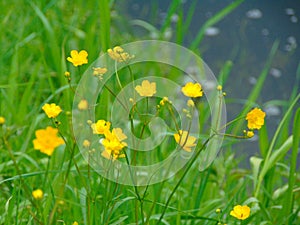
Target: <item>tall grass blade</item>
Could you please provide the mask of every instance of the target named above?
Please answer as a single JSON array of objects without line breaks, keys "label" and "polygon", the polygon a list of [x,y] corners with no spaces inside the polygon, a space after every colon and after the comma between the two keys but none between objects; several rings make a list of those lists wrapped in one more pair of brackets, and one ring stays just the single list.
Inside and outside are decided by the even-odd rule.
[{"label": "tall grass blade", "polygon": [[206,30],[208,27],[212,26],[220,21],[226,16],[229,14],[241,4],[244,0],[237,0],[235,1],[224,8],[208,20],[207,20],[201,28],[196,36],[196,37],[190,46],[191,49],[196,49],[199,45],[203,38]]},{"label": "tall grass blade", "polygon": [[[282,127],[286,121],[289,115],[292,111],[294,107],[299,100],[300,96],[300,94],[298,94],[298,95],[294,100],[285,114],[278,127],[275,133],[268,149],[268,151],[266,157],[265,157],[263,166],[259,175],[257,184],[255,192],[255,197],[257,198],[259,193],[260,187],[263,180],[263,179],[270,168],[272,168],[269,166],[274,164],[273,163],[270,159],[275,160],[273,159],[277,159],[276,155],[272,155],[272,152],[279,135]],[[286,148],[286,147],[291,141],[292,140],[288,139],[285,144],[282,148]],[[282,149],[283,152],[286,149]]]},{"label": "tall grass blade", "polygon": [[[284,199],[282,214],[284,214],[282,216],[287,218],[287,216],[292,214],[293,202],[293,195],[294,197],[293,191],[296,180],[296,174],[297,158],[300,140],[300,108],[298,108],[298,109],[295,116],[293,128],[293,137],[292,150],[290,163],[290,167],[288,185],[288,189],[286,195]],[[288,224],[292,224],[291,218],[290,219],[289,217]]]},{"label": "tall grass blade", "polygon": [[[272,47],[268,58],[263,70],[262,71],[258,79],[256,84],[252,90],[248,98],[248,104],[245,105],[238,117],[246,114],[253,106],[256,101],[256,100],[260,94],[261,91],[264,83],[268,74],[271,64],[278,49],[279,45],[279,41],[275,41]],[[241,129],[241,127],[244,122],[245,121],[239,120],[235,125],[232,133],[236,133],[240,131]]]}]

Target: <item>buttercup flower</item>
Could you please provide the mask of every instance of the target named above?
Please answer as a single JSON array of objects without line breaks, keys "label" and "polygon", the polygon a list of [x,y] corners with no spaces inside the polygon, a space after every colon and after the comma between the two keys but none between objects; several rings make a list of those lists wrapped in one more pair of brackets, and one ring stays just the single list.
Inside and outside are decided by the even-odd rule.
[{"label": "buttercup flower", "polygon": [[105,148],[106,149],[102,152],[102,156],[106,158],[116,160],[114,159],[126,157],[125,156],[125,155],[121,153],[121,150],[128,144],[125,142],[123,142],[127,137],[123,132],[121,128],[114,128],[111,133],[110,131],[109,131],[105,133],[105,138],[102,142],[102,144]]},{"label": "buttercup flower", "polygon": [[135,89],[139,94],[141,96],[149,97],[153,96],[156,92],[156,83],[154,82],[151,83],[147,80],[143,80],[141,85],[137,85],[135,88]]},{"label": "buttercup flower", "polygon": [[44,112],[45,112],[49,119],[50,118],[56,118],[62,111],[62,109],[54,103],[48,104],[47,102],[42,108]]},{"label": "buttercup flower", "polygon": [[51,156],[52,155],[55,148],[59,146],[64,144],[64,143],[63,139],[57,136],[58,130],[58,129],[48,126],[46,129],[42,129],[35,131],[36,139],[33,140],[34,149],[39,150],[43,153],[48,154],[46,155]]},{"label": "buttercup flower", "polygon": [[250,209],[246,204],[245,206],[237,205],[238,206],[234,206],[234,208],[230,213],[230,215],[238,219],[243,220],[247,219],[250,215]]},{"label": "buttercup flower", "polygon": [[0,117],[0,125],[3,125],[5,122],[5,118],[1,116]]},{"label": "buttercup flower", "polygon": [[67,60],[72,63],[75,67],[80,66],[84,64],[87,64],[88,63],[88,59],[87,58],[88,54],[85,50],[81,50],[78,54],[78,51],[76,50],[72,50],[70,54],[71,54],[71,57],[68,57]]},{"label": "buttercup flower", "polygon": [[99,120],[95,123],[91,124],[91,128],[93,129],[93,133],[96,134],[104,134],[109,131],[111,124],[109,121],[101,120]]},{"label": "buttercup flower", "polygon": [[220,85],[218,85],[217,88],[218,91],[221,91],[222,90],[222,86]]},{"label": "buttercup flower", "polygon": [[199,83],[195,83],[189,82],[181,89],[184,95],[188,97],[199,97],[203,96],[203,93],[201,85]]},{"label": "buttercup flower", "polygon": [[195,141],[197,140],[196,137],[188,135],[188,132],[186,131],[179,130],[179,133],[175,133],[174,136],[175,141],[186,151],[189,152],[193,151],[190,149],[195,146],[196,146]]},{"label": "buttercup flower", "polygon": [[43,198],[43,191],[41,189],[37,189],[33,191],[32,194],[33,198],[37,200],[39,200]]},{"label": "buttercup flower", "polygon": [[248,126],[249,129],[260,129],[264,124],[264,119],[266,114],[261,109],[255,108],[249,112],[246,117],[246,119],[248,122],[247,126]]},{"label": "buttercup flower", "polygon": [[76,221],[74,221],[72,225],[78,225],[78,222]]},{"label": "buttercup flower", "polygon": [[108,49],[107,51],[110,57],[114,60],[118,62],[123,62],[128,60],[134,57],[135,56],[131,56],[126,52],[124,52],[124,49],[119,46],[117,46],[112,49]]},{"label": "buttercup flower", "polygon": [[86,110],[88,108],[88,104],[87,100],[84,99],[82,100],[78,103],[78,109],[81,110]]}]

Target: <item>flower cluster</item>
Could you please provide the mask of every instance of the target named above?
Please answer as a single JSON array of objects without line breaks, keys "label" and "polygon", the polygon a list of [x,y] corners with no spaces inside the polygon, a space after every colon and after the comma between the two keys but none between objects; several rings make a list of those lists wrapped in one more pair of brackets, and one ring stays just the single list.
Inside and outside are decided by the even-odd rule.
[{"label": "flower cluster", "polygon": [[101,144],[105,147],[104,151],[102,152],[102,156],[108,159],[116,160],[116,159],[125,157],[126,156],[122,153],[122,149],[128,145],[124,141],[127,137],[123,132],[121,128],[113,128],[111,132],[110,130],[111,124],[109,121],[102,120],[98,120],[96,123],[92,123],[91,126],[92,129],[94,134],[99,134],[104,135],[105,138],[101,140]]},{"label": "flower cluster", "polygon": [[117,46],[112,49],[108,49],[107,51],[110,57],[114,60],[118,62],[124,62],[134,57],[134,56],[129,55],[128,53],[124,51],[124,49],[119,46]]}]

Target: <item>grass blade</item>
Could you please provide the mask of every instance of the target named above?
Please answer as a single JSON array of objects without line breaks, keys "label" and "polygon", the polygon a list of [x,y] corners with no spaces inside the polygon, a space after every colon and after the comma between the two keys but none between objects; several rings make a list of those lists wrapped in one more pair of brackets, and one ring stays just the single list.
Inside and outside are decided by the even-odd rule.
[{"label": "grass blade", "polygon": [[208,27],[212,26],[220,21],[226,16],[229,14],[241,4],[244,0],[237,0],[235,1],[224,8],[208,20],[206,21],[199,31],[196,37],[192,43],[190,47],[192,49],[196,49],[199,45],[203,38],[206,30]]}]

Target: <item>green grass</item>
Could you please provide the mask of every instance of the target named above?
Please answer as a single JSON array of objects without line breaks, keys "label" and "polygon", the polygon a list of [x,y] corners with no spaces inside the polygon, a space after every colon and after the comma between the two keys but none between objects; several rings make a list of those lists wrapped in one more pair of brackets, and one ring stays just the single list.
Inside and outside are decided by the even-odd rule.
[{"label": "green grass", "polygon": [[[182,44],[193,18],[197,1],[191,1],[191,5],[185,14],[180,1],[175,0],[170,4],[165,21],[159,29],[153,26],[150,21],[132,20],[121,14],[119,2],[106,0],[96,1],[37,1],[16,0],[8,2],[2,1],[0,5],[1,52],[0,57],[0,115],[7,119],[0,127],[0,206],[0,224],[73,224],[74,220],[81,224],[200,224],[211,225],[220,223],[225,224],[298,224],[300,207],[299,167],[297,163],[300,135],[299,87],[295,84],[288,100],[273,100],[264,104],[258,101],[267,79],[267,75],[278,51],[279,41],[274,43],[256,84],[249,94],[241,111],[236,113],[241,119],[229,124],[220,154],[206,170],[200,172],[197,158],[192,158],[189,163],[171,178],[155,184],[142,186],[123,185],[109,180],[99,174],[84,158],[79,149],[82,143],[76,142],[73,130],[72,111],[74,92],[83,74],[97,57],[109,48],[140,39],[132,32],[133,26],[139,26],[152,33],[157,33],[157,37],[163,40],[165,32],[172,26],[171,17],[176,12],[179,16],[179,20],[173,31],[176,43]],[[258,133],[257,154],[250,157],[250,168],[246,167],[242,156],[236,156],[236,143],[248,142],[240,137],[246,127],[245,115],[254,106],[268,104],[279,105],[283,110],[282,116],[274,134],[269,130],[267,116],[266,123]],[[169,135],[153,154],[126,150],[128,163],[142,163],[161,161],[177,146],[172,135],[178,130],[172,122],[184,121],[176,112],[172,115],[174,108],[162,108],[159,115],[172,125],[168,128]],[[136,79],[148,76],[162,76],[184,85],[181,70],[165,65],[148,62],[130,66],[118,71],[122,85],[131,83],[133,74]],[[32,142],[35,138],[35,131],[48,126],[57,126],[65,140],[65,145],[58,147],[50,157],[34,149]],[[243,0],[237,0],[218,12],[203,24],[193,42],[189,44],[190,49],[197,52],[207,27],[214,25],[243,4]],[[105,88],[96,102],[96,119],[110,120],[111,105],[115,97]],[[204,141],[209,135],[210,127],[209,107],[204,97],[195,103],[200,113],[199,120],[203,129],[199,139]],[[89,64],[74,68],[66,59],[72,49],[80,50],[85,49],[88,53]],[[229,60],[224,63],[217,79],[224,86],[230,86],[235,64]],[[49,119],[41,109],[44,104],[54,102],[64,110],[58,117],[60,125]],[[242,222],[229,215],[234,206],[239,204],[251,207],[250,217]],[[137,112],[131,121],[136,134],[144,138],[152,135],[148,126],[142,123],[137,126],[134,122],[145,122]],[[138,102],[139,110],[146,114],[148,104],[153,107],[151,112],[156,112],[156,106],[161,99]],[[114,91],[121,90],[114,75],[107,83],[107,87]],[[38,188],[42,189],[45,195],[40,201],[32,198],[32,191]],[[205,151],[205,143],[198,142],[195,152]],[[64,71],[71,71],[71,83],[64,76]],[[300,65],[295,75],[299,81]],[[240,96],[229,96],[232,100]],[[117,159],[125,163],[126,159]],[[218,207],[222,211],[216,214]],[[148,33],[144,39],[150,38]]]}]

